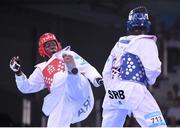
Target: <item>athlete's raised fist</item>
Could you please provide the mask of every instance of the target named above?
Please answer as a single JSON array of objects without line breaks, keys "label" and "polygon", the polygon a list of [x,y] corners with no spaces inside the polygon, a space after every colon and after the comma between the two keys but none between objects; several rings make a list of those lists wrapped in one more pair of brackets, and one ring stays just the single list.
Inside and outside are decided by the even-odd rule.
[{"label": "athlete's raised fist", "polygon": [[9,67],[10,65],[11,70],[17,74],[19,74],[21,72],[21,68],[19,56],[14,56],[10,61]]}]

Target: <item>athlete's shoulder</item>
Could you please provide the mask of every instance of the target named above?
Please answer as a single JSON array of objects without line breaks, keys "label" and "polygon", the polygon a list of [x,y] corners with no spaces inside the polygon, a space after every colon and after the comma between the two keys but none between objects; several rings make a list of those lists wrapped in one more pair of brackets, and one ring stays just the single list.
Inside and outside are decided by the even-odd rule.
[{"label": "athlete's shoulder", "polygon": [[156,42],[157,41],[157,37],[154,35],[139,35],[138,34],[137,39],[143,39],[152,40]]},{"label": "athlete's shoulder", "polygon": [[45,66],[47,62],[45,61],[43,62],[42,62],[38,64],[37,64],[33,67],[37,68],[41,68]]},{"label": "athlete's shoulder", "polygon": [[118,43],[123,44],[128,44],[132,39],[136,37],[137,36],[131,35],[127,36],[124,36],[120,37]]}]

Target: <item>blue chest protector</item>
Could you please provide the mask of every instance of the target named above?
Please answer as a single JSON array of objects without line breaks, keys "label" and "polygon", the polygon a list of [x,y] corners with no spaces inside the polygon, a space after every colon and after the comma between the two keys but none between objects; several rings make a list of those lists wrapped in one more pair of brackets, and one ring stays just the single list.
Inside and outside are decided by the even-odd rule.
[{"label": "blue chest protector", "polygon": [[119,78],[122,80],[126,80],[140,83],[146,85],[147,85],[147,79],[143,65],[139,57],[138,56],[131,53],[128,53],[128,52],[124,54],[121,59],[121,63],[119,71]]}]

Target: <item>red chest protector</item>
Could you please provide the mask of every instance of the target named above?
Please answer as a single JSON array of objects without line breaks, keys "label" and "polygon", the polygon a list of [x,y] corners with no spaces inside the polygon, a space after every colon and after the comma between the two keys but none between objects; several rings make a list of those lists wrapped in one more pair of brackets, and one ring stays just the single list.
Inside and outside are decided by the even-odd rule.
[{"label": "red chest protector", "polygon": [[63,61],[59,59],[56,58],[54,59],[48,64],[46,66],[43,70],[42,73],[44,77],[44,81],[49,90],[50,90],[50,87],[53,81],[53,78],[56,73],[60,72],[64,72],[65,70],[65,65]]}]

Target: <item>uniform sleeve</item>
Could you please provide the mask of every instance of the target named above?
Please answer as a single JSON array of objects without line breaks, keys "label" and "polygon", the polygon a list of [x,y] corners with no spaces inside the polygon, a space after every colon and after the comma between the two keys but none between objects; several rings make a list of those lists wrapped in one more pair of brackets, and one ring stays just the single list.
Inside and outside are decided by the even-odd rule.
[{"label": "uniform sleeve", "polygon": [[110,82],[112,77],[112,71],[113,61],[116,57],[116,54],[118,53],[116,53],[118,49],[117,46],[117,42],[116,44],[112,49],[108,58],[104,66],[102,74],[103,76],[104,85],[106,86],[111,85],[107,83]]},{"label": "uniform sleeve", "polygon": [[112,61],[112,55],[110,54],[104,66],[102,74],[103,78],[104,86],[110,85],[108,83],[112,77],[111,75]]},{"label": "uniform sleeve", "polygon": [[137,42],[136,40],[133,46],[132,44],[132,47],[127,50],[131,53],[135,53],[134,54],[138,55],[142,62],[145,69],[146,75],[147,76],[149,85],[153,85],[155,82],[157,77],[160,75],[161,71],[161,61],[159,59],[158,50],[156,44],[154,40],[150,38],[139,38],[141,39],[137,39]]},{"label": "uniform sleeve", "polygon": [[76,64],[81,73],[87,77],[93,84],[96,88],[97,87],[99,86],[95,81],[96,78],[98,77],[102,77],[95,67],[94,67],[90,64],[84,59],[79,55],[76,53],[72,51],[73,53],[73,54],[75,61]]},{"label": "uniform sleeve", "polygon": [[111,73],[112,63],[112,56],[111,53],[106,61],[105,65],[104,66],[102,74],[105,79],[105,77],[110,78],[111,77]]},{"label": "uniform sleeve", "polygon": [[20,76],[15,75],[15,76],[17,87],[22,93],[32,93],[37,92],[45,88],[46,87],[44,83],[43,77],[40,69],[38,68],[36,68],[30,76],[28,79],[27,76],[24,74]]}]

